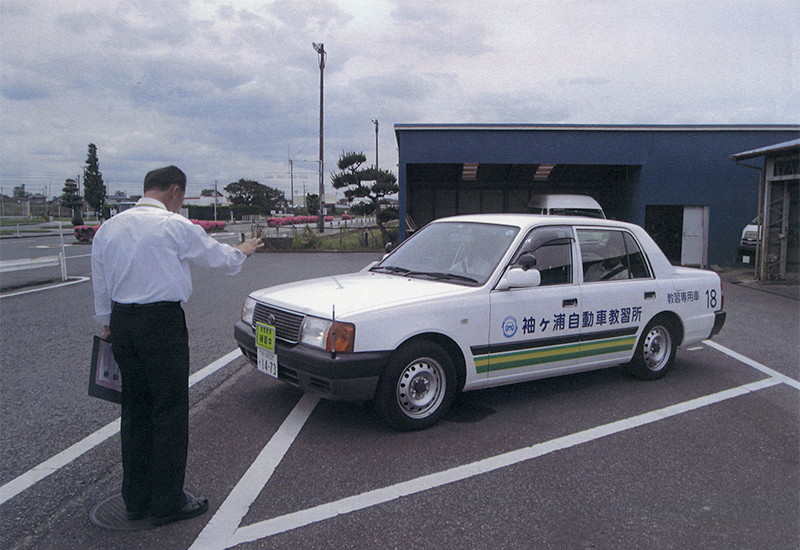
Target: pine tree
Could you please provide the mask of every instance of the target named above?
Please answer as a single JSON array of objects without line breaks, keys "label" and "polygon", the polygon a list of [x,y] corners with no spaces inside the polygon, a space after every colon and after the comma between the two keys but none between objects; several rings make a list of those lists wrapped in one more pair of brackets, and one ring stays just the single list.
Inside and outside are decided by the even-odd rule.
[{"label": "pine tree", "polygon": [[83,200],[80,196],[78,187],[75,179],[67,179],[62,190],[62,194],[59,200],[62,207],[66,208],[71,210],[73,218],[77,217],[76,212],[83,204]]},{"label": "pine tree", "polygon": [[88,147],[88,154],[84,171],[84,197],[89,206],[101,217],[105,202],[107,191],[106,187],[103,181],[102,175],[99,169],[99,164],[96,145],[91,142]]},{"label": "pine tree", "polygon": [[331,181],[334,188],[339,189],[344,189],[344,193],[349,202],[360,199],[366,199],[371,202],[362,203],[356,208],[351,207],[352,211],[364,214],[376,213],[376,221],[385,243],[389,243],[389,235],[384,223],[399,218],[398,208],[386,205],[386,197],[398,193],[399,189],[396,176],[389,171],[382,170],[372,167],[362,169],[361,166],[366,160],[364,153],[349,152],[341,155],[337,165],[341,172],[332,174]]}]

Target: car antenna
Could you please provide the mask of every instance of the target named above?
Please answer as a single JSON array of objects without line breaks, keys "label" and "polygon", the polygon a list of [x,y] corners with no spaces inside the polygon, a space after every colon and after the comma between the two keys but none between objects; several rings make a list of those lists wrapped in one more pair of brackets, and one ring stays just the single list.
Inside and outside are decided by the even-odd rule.
[{"label": "car antenna", "polygon": [[332,305],[332,343],[331,358],[336,360],[336,338],[335,329],[336,325],[335,316],[335,305]]}]

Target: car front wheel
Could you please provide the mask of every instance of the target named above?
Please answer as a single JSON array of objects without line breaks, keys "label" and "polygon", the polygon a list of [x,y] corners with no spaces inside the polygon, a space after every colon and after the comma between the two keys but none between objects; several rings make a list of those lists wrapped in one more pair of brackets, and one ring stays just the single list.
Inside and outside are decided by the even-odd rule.
[{"label": "car front wheel", "polygon": [[632,361],[624,367],[634,377],[644,380],[655,380],[664,377],[671,367],[674,360],[677,346],[671,324],[664,319],[656,319],[650,322],[643,332],[637,345]]},{"label": "car front wheel", "polygon": [[375,398],[377,410],[390,425],[401,430],[417,430],[426,428],[438,422],[452,403],[456,391],[454,363],[448,353],[438,344],[428,341],[418,341],[399,348],[382,375]]}]

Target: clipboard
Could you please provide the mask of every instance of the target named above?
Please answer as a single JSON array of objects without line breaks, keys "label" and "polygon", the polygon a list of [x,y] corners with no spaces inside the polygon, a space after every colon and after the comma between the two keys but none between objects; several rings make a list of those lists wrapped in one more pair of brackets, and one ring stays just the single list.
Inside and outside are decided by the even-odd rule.
[{"label": "clipboard", "polygon": [[120,404],[122,400],[122,384],[121,373],[112,353],[111,343],[95,335],[94,339],[88,392],[89,396]]}]

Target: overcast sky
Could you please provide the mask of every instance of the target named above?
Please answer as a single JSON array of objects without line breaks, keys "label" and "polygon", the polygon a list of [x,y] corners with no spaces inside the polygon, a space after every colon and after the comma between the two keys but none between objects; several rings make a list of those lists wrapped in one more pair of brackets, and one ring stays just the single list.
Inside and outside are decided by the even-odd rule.
[{"label": "overcast sky", "polygon": [[[6,195],[23,182],[28,191],[59,195],[65,179],[81,174],[89,143],[97,144],[100,168],[110,192],[140,193],[143,176],[150,169],[176,163],[191,180],[187,195],[199,195],[200,190],[248,177],[289,193],[288,159],[318,159],[320,66],[311,42],[323,43],[328,54],[325,75],[325,184],[342,151],[364,151],[370,165],[375,163],[375,128],[371,119],[379,120],[379,166],[397,173],[395,123],[755,124],[800,122],[800,0],[254,0],[1,0],[2,67],[0,182]],[[318,183],[315,163],[296,163],[296,186],[315,193]]]}]

